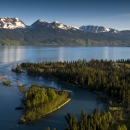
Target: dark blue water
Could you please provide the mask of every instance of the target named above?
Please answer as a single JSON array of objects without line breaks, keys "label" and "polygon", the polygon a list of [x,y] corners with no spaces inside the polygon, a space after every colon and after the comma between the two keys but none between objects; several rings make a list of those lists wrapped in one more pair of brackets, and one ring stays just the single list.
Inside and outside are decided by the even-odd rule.
[{"label": "dark blue water", "polygon": [[[28,76],[24,73],[20,74],[13,73],[11,70],[12,65],[14,64],[14,66],[17,62],[20,63],[26,61],[34,62],[49,61],[63,61],[68,60],[68,61],[81,59],[85,59],[89,60],[93,58],[96,59],[110,59],[114,60],[121,59],[128,59],[130,56],[130,48],[128,47],[122,47],[124,48],[118,47],[63,47],[38,47],[26,46],[28,47],[20,46],[16,47],[10,46],[12,47],[1,47],[0,50],[0,62],[2,63],[0,66],[0,76],[5,76],[9,81],[10,79],[13,83],[14,84],[10,87],[5,86],[0,82],[0,129],[3,130],[13,129],[16,130],[40,130],[43,128],[47,128],[48,126],[52,128],[56,128],[60,130],[64,129],[67,124],[64,117],[68,112],[72,114],[76,114],[79,118],[81,110],[85,110],[88,114],[92,113],[95,107],[99,105],[101,106],[101,109],[105,109],[104,104],[100,100],[96,98],[96,95],[86,90],[63,84],[53,80],[46,78]],[[70,90],[74,92],[74,95],[71,101],[60,109],[52,113],[47,115],[41,119],[32,122],[28,122],[24,124],[19,126],[18,123],[18,119],[22,116],[23,112],[15,110],[15,107],[20,105],[20,100],[22,96],[17,87],[17,82],[22,82],[20,83],[24,84],[29,87],[32,83],[36,83],[42,85],[44,85],[60,89],[66,89]]]}]

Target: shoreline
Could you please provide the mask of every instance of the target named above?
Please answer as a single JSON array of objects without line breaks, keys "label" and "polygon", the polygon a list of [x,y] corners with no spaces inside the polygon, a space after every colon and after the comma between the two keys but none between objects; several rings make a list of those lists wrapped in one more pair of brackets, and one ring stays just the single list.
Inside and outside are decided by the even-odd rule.
[{"label": "shoreline", "polygon": [[[49,114],[59,109],[65,105],[70,101],[71,101],[71,98],[68,98],[66,101],[55,108],[48,112],[42,115],[37,118],[34,119],[34,120],[42,118],[48,114]],[[24,116],[20,118],[19,122],[20,124],[26,122],[30,121],[28,119],[27,121],[24,117]],[[32,120],[31,119],[31,121],[32,121]]]},{"label": "shoreline", "polygon": [[71,101],[71,98],[69,98],[69,99],[64,102],[64,103],[59,106],[48,112],[43,115],[44,116],[50,113],[54,112],[54,111],[59,109],[65,105],[70,101]]},{"label": "shoreline", "polygon": [[[86,87],[73,84],[61,81],[57,78],[53,76],[43,75],[45,76],[40,75],[40,76],[52,79],[59,82],[60,83],[64,83],[62,84],[73,86],[71,87],[76,87],[82,89],[84,89],[97,95],[98,98],[102,92],[94,91],[93,89],[93,91],[88,89],[87,87],[86,89]],[[103,102],[104,101],[104,98],[100,97],[100,100],[101,98]],[[108,106],[109,104],[107,100],[105,100],[107,103]],[[33,75],[33,73],[31,74],[31,73],[27,75]],[[104,95],[103,95],[104,97],[106,96]],[[55,89],[54,87],[53,89]],[[25,68],[26,68],[26,67],[25,66]],[[106,98],[105,97],[105,99],[106,99]],[[109,98],[108,99],[109,101]]]},{"label": "shoreline", "polygon": [[[69,92],[65,92],[68,93],[68,96],[69,97],[67,97],[58,104],[56,104],[58,105],[53,108],[52,106],[52,109],[48,111],[44,112],[43,110],[43,114],[37,116],[36,115],[34,119],[30,120],[30,118],[28,121],[28,117],[27,119],[25,113],[26,115],[26,106],[22,100],[22,104],[24,104],[25,112],[23,116],[19,119],[19,123],[24,123],[25,122],[34,120],[39,119],[50,113],[51,113],[59,109],[65,105],[70,101],[71,101],[71,96],[72,98],[71,94],[69,94]],[[26,94],[24,93],[28,91],[30,89],[23,86],[21,85],[23,84],[19,83],[18,87],[19,91],[24,95]],[[24,91],[21,91],[21,87],[24,87],[22,89],[26,90]],[[48,88],[49,87],[45,88],[48,89]],[[23,95],[23,100],[24,98],[24,97]],[[51,89],[53,89],[52,87]]]}]

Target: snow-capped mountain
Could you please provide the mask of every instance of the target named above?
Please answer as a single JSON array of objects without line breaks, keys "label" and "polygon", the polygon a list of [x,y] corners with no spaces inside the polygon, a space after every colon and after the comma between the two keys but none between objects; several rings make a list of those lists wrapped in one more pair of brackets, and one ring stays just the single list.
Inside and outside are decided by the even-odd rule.
[{"label": "snow-capped mountain", "polygon": [[10,29],[23,28],[33,28],[42,27],[46,27],[57,28],[66,30],[71,29],[75,30],[79,29],[79,28],[71,26],[68,26],[61,23],[57,21],[55,21],[51,23],[44,21],[40,19],[35,22],[30,26],[26,26],[19,18],[13,18],[3,17],[1,18],[0,19],[0,28]]},{"label": "snow-capped mountain", "polygon": [[[31,25],[28,26],[23,23],[19,18],[14,18],[2,17],[4,18],[0,18],[0,45],[52,45],[57,46],[57,45],[61,46],[66,45],[70,45],[97,46],[130,46],[130,30],[126,30],[120,31],[110,28],[108,28],[101,26],[93,26],[89,25],[87,26],[83,26],[79,28],[71,26],[68,26],[57,21],[51,22],[47,22],[40,19],[35,22]],[[91,33],[85,33],[87,32],[93,32]],[[21,28],[22,29],[17,29],[17,28]]]},{"label": "snow-capped mountain", "polygon": [[71,29],[75,30],[78,29],[77,27],[69,26],[63,24],[57,21],[53,21],[55,22],[50,23],[53,28],[58,28],[66,30]]},{"label": "snow-capped mountain", "polygon": [[47,27],[49,26],[49,22],[44,21],[40,19],[38,20],[31,25],[30,27],[35,28],[40,27],[44,27],[42,26]]},{"label": "snow-capped mountain", "polygon": [[31,25],[31,27],[36,27],[34,28],[39,27],[45,27],[58,28],[66,30],[71,29],[75,30],[78,29],[77,27],[69,26],[63,24],[57,21],[55,21],[51,23],[44,21],[40,19],[38,20]]},{"label": "snow-capped mountain", "polygon": [[35,22],[31,25],[30,26],[26,26],[19,18],[13,18],[3,17],[1,18],[0,19],[0,28],[10,29],[23,28],[37,28],[41,27],[54,28],[52,29],[56,28],[63,29],[63,30],[67,30],[71,29],[77,31],[75,30],[80,30],[86,32],[101,33],[105,32],[116,33],[127,33],[125,32],[129,33],[129,30],[125,31],[122,31],[122,32],[115,29],[103,27],[104,26],[94,26],[92,25],[82,26],[78,28],[79,27],[68,26],[57,21],[51,22],[47,22],[40,19]]},{"label": "snow-capped mountain", "polygon": [[18,18],[13,18],[3,17],[1,18],[0,19],[0,28],[12,29],[19,28],[24,28],[27,26]]},{"label": "snow-capped mountain", "polygon": [[95,33],[108,32],[116,33],[119,31],[111,28],[107,28],[102,26],[97,26],[89,25],[87,26],[83,26],[79,27],[80,30],[86,32],[91,32]]}]

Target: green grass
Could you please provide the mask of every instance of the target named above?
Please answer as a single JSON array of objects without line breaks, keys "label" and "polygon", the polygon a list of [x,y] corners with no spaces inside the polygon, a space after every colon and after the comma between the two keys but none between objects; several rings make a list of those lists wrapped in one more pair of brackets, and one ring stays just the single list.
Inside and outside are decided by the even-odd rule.
[{"label": "green grass", "polygon": [[3,84],[7,86],[11,86],[12,84],[12,82],[10,81],[2,81]]}]

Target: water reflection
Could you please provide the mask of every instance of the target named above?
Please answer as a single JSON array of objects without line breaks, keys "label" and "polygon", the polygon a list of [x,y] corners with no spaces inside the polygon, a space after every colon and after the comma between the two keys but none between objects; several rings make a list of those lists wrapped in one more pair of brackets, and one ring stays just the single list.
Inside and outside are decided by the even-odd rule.
[{"label": "water reflection", "polygon": [[63,57],[64,53],[63,48],[62,46],[59,50],[59,59],[57,60],[62,61],[63,61]]},{"label": "water reflection", "polygon": [[1,62],[7,63],[15,61],[18,61],[24,58],[24,51],[25,47],[23,46],[10,46],[12,47],[8,46],[6,46],[1,48],[0,49],[0,54],[1,52],[0,59],[1,57]]},{"label": "water reflection", "polygon": [[109,59],[109,47],[104,47],[103,54],[103,59]]},{"label": "water reflection", "polygon": [[25,61],[35,62],[50,61],[68,61],[81,59],[85,59],[88,61],[92,59],[92,58],[97,59],[111,60],[124,59],[128,59],[130,56],[130,48],[128,47],[49,47],[31,46],[1,46],[0,49],[0,62],[9,63],[9,62],[27,60]]},{"label": "water reflection", "polygon": [[113,53],[112,56],[113,54],[113,59],[116,60],[116,55],[118,55],[116,51],[116,50],[115,46],[113,49]]}]

